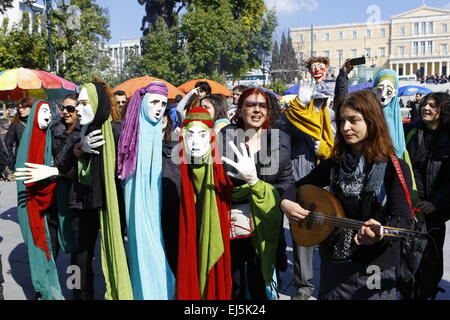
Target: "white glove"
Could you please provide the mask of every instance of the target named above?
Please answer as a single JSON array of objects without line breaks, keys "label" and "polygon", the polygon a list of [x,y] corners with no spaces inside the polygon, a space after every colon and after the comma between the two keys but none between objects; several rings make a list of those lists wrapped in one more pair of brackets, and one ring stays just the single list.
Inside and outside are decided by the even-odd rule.
[{"label": "white glove", "polygon": [[319,150],[320,144],[321,142],[319,140],[315,140],[314,145],[314,151],[317,156]]},{"label": "white glove", "polygon": [[16,168],[16,172],[13,173],[16,177],[16,180],[24,180],[24,183],[27,184],[43,180],[53,176],[58,176],[60,171],[55,167],[51,167],[44,165],[37,164],[31,163],[24,163],[28,168]]},{"label": "white glove", "polygon": [[315,95],[315,86],[316,84],[314,80],[301,80],[298,94],[299,100],[302,104],[308,106],[311,102],[313,99]]},{"label": "white glove", "polygon": [[85,153],[95,154],[99,154],[99,151],[95,150],[96,149],[105,144],[105,140],[101,134],[101,130],[96,130],[89,133],[86,137],[82,131],[81,135],[81,150]]},{"label": "white glove", "polygon": [[244,143],[241,143],[241,148],[243,153],[241,154],[233,142],[234,141],[230,141],[229,145],[236,155],[238,159],[238,163],[235,162],[223,156],[221,157],[222,161],[232,166],[237,170],[238,174],[227,172],[227,174],[231,177],[242,180],[249,184],[251,186],[255,185],[258,181],[254,156],[251,152],[248,154]]}]

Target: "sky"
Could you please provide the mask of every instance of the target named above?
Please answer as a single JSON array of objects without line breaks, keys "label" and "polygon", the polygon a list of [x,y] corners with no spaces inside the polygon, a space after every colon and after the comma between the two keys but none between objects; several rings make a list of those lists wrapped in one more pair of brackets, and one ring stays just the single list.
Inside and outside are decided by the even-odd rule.
[{"label": "sky", "polygon": [[[431,7],[450,9],[450,0],[401,0],[397,1],[389,0],[265,0],[266,5],[270,9],[274,8],[277,12],[278,24],[274,37],[279,40],[283,32],[287,34],[290,28],[311,26],[311,24],[316,26],[365,22],[374,18],[377,12],[379,12],[381,21],[388,21],[392,15],[396,15],[419,7],[424,3]],[[138,38],[143,34],[140,30],[142,19],[145,14],[145,8],[139,4],[137,0],[97,0],[97,3],[103,7],[107,7],[109,11],[110,21],[111,38],[107,43],[117,43],[121,40]]]}]

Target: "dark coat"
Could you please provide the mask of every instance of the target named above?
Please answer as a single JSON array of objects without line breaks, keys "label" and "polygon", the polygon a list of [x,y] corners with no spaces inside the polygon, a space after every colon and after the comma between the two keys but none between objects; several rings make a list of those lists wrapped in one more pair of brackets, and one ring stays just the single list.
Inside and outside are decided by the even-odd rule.
[{"label": "dark coat", "polygon": [[419,194],[420,200],[431,201],[437,208],[437,212],[432,215],[439,214],[441,222],[447,221],[450,217],[450,162],[449,158],[450,154],[450,133],[448,129],[444,129],[433,132],[427,128],[424,122],[420,121],[419,122],[405,126],[405,134],[407,138],[411,130],[415,130],[415,134],[411,136],[407,144],[407,148],[412,164],[415,180]]},{"label": "dark coat", "polygon": [[[363,204],[364,210],[353,210],[353,208],[346,208],[342,202],[344,211],[361,212],[367,212],[368,218],[372,218],[378,221],[382,224],[402,228],[410,228],[410,213],[401,182],[397,176],[395,169],[391,161],[386,166],[384,178],[384,184],[386,191],[386,203],[383,207],[379,204],[374,195],[366,195],[363,199],[365,203]],[[355,258],[367,265],[377,265],[383,270],[391,267],[400,265],[400,241],[393,238],[386,237],[374,245],[368,246],[361,246],[356,249]],[[297,183],[294,188],[289,189],[283,196],[282,199],[287,199],[292,201],[296,201],[297,188],[303,185],[309,184],[324,188],[331,185],[331,171],[333,167],[338,168],[338,163],[330,159],[322,162],[308,175]],[[403,174],[410,193],[412,192],[412,180],[409,167],[403,160],[399,159]],[[369,219],[366,218],[358,218],[356,215],[349,218],[365,221]]]},{"label": "dark coat", "polygon": [[179,213],[181,193],[181,183],[180,168],[176,161],[172,161],[172,153],[175,149],[177,145],[177,142],[171,142],[169,143],[163,143],[162,166],[162,206],[161,221],[165,246],[165,252],[171,268],[175,275],[177,271],[179,223]]},{"label": "dark coat", "polygon": [[9,125],[8,131],[5,137],[5,141],[6,150],[9,156],[9,162],[8,166],[11,168],[15,168],[15,164],[16,160],[17,152],[20,142],[23,133],[26,125],[26,122],[19,121],[18,123],[13,123]]}]

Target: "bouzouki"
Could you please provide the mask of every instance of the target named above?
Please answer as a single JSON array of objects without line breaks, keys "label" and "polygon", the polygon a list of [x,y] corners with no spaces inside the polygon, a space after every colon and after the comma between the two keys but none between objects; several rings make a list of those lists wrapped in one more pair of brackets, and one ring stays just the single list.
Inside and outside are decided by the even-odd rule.
[{"label": "bouzouki", "polygon": [[[335,196],[330,192],[321,188],[311,185],[303,185],[298,189],[297,200],[302,207],[310,211],[309,215],[301,222],[291,222],[290,226],[293,239],[299,246],[309,247],[317,245],[327,239],[336,228],[352,229],[358,231],[365,222],[352,219],[346,218],[342,206]],[[406,238],[427,239],[427,234],[410,230],[377,225],[370,227],[372,231],[379,235],[382,234],[385,236]]]}]

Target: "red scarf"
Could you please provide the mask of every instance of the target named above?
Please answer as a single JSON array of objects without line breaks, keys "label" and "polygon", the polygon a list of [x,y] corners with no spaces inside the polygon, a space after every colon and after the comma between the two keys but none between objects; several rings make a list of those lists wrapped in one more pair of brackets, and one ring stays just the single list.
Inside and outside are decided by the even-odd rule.
[{"label": "red scarf", "polygon": [[[50,260],[50,255],[47,241],[44,216],[47,209],[51,207],[55,200],[55,189],[56,183],[45,184],[45,183],[36,182],[26,185],[27,195],[27,208],[30,227],[33,238],[34,244],[45,252],[47,259]],[[40,130],[38,123],[38,112],[44,101],[37,106],[34,116],[32,133],[29,144],[28,157],[28,163],[44,164],[44,158],[46,146],[46,130]]]},{"label": "red scarf", "polygon": [[[196,209],[194,197],[194,189],[193,184],[189,177],[189,165],[182,161],[180,169],[182,188],[181,186],[182,197],[180,207],[179,247],[176,297],[179,300],[201,300],[198,276],[197,227],[196,224]],[[213,138],[212,140],[213,150],[212,149],[214,180],[216,199],[221,227],[222,236],[224,243],[224,252],[222,256],[208,274],[206,300],[230,300],[232,291],[231,264],[229,234],[230,236],[229,215],[231,207],[232,184],[226,174],[219,158],[218,150]],[[180,137],[181,145],[180,157],[184,160],[184,149],[182,137]]]}]

